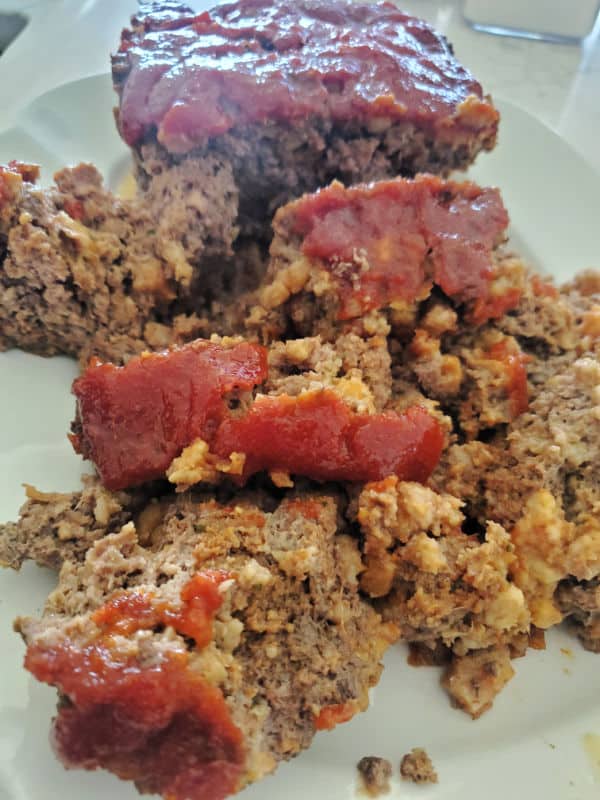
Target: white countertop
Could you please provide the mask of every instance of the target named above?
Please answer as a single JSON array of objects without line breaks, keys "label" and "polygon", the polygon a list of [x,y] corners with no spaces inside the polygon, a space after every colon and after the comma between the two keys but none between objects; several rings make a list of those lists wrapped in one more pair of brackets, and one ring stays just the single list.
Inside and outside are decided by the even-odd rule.
[{"label": "white countertop", "polygon": [[[507,99],[532,114],[559,134],[600,173],[600,22],[582,45],[563,45],[494,36],[473,31],[462,17],[462,1],[409,0],[400,3],[408,12],[427,18],[453,43],[458,58],[470,68],[489,93],[496,97]],[[0,58],[0,130],[10,126],[21,107],[44,92],[71,80],[108,71],[110,51],[116,47],[120,31],[136,7],[136,0],[0,0],[0,11],[19,11],[31,17],[29,25]],[[194,7],[209,7],[212,2],[191,2]]]}]

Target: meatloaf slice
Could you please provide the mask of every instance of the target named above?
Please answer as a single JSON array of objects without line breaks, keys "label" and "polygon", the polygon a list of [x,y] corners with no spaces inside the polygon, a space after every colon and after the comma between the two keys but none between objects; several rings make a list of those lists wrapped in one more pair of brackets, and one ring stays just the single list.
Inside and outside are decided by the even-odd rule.
[{"label": "meatloaf slice", "polygon": [[[218,800],[267,774],[309,745],[316,731],[347,720],[368,705],[368,691],[380,676],[379,659],[397,633],[358,594],[359,553],[355,541],[340,528],[338,502],[333,493],[291,493],[279,502],[256,495],[240,494],[224,505],[202,495],[161,495],[132,511],[133,504],[90,483],[87,501],[73,497],[70,506],[84,506],[95,492],[94,511],[102,507],[104,535],[97,539],[98,521],[89,518],[71,535],[89,548],[74,559],[74,548],[58,534],[55,545],[62,541],[64,560],[56,590],[50,595],[42,619],[21,618],[15,623],[27,646],[25,666],[37,678],[58,688],[59,708],[53,723],[53,743],[58,756],[68,768],[107,769],[124,779],[134,781],[140,791],[179,800]],[[32,555],[43,562],[33,521],[65,519],[64,501],[33,496],[19,525]]]},{"label": "meatloaf slice", "polygon": [[275,235],[271,245],[269,265],[248,324],[276,332],[293,324],[295,332],[317,332],[334,339],[341,327],[383,308],[395,315],[413,313],[435,292],[447,296],[470,323],[479,325],[489,319],[500,317],[520,300],[521,287],[507,271],[499,246],[506,237],[508,218],[498,190],[445,180],[429,175],[421,175],[413,179],[397,179],[347,188],[338,182],[279,208],[273,223]]},{"label": "meatloaf slice", "polygon": [[239,194],[239,224],[243,234],[266,235],[272,214],[280,204],[337,179],[350,183],[427,171],[443,174],[468,165],[480,151],[494,147],[499,115],[471,74],[455,59],[450,44],[426,23],[404,14],[390,3],[360,4],[344,0],[244,0],[216,5],[211,11],[196,14],[187,6],[172,2],[145,3],[123,35],[113,62],[113,80],[120,101],[115,113],[119,132],[135,154],[142,185],[175,163],[193,164],[215,155],[230,165]]}]

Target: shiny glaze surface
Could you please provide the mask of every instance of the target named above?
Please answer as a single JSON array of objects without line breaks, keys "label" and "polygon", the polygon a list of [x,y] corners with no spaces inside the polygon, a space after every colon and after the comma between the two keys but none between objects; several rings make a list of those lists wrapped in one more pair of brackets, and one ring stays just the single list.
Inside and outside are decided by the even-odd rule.
[{"label": "shiny glaze surface", "polygon": [[331,390],[309,391],[295,397],[283,395],[261,397],[243,417],[225,419],[214,438],[213,449],[218,455],[227,455],[233,451],[246,453],[244,477],[262,470],[280,471],[322,480],[372,481],[394,473],[403,480],[426,481],[438,462],[444,441],[443,433],[437,421],[424,408],[414,407],[401,414],[390,412],[372,415],[355,413]]},{"label": "shiny glaze surface", "polygon": [[105,486],[114,490],[137,484],[162,476],[171,462],[185,446],[197,438],[209,439],[228,410],[223,396],[235,389],[248,390],[264,381],[267,374],[266,351],[264,347],[243,342],[227,348],[201,339],[188,345],[162,353],[144,354],[130,360],[124,368],[108,363],[93,362],[73,385],[73,392],[77,398],[80,429],[71,439],[76,451],[93,461]]},{"label": "shiny glaze surface", "polygon": [[[403,13],[391,3],[360,4],[339,0],[239,0],[196,15],[188,7],[171,4],[171,8],[133,20],[132,29],[123,32],[120,49],[114,59],[116,85],[121,95],[118,127],[127,144],[136,145],[148,131],[156,129],[159,141],[171,152],[185,152],[208,137],[219,135],[239,125],[269,120],[284,121],[303,120],[312,116],[363,122],[377,118],[400,119],[437,129],[496,127],[498,112],[483,98],[481,86],[454,57],[449,43],[427,23]],[[472,106],[461,120],[460,105],[469,97]]]},{"label": "shiny glaze surface", "polygon": [[65,766],[89,769],[107,768],[123,779],[133,780],[142,792],[161,794],[170,800],[220,800],[236,790],[244,761],[241,733],[232,720],[221,691],[190,668],[187,649],[173,650],[147,661],[122,654],[117,638],[168,623],[180,634],[194,638],[200,649],[212,638],[212,620],[221,603],[218,586],[227,575],[207,572],[195,575],[182,589],[180,609],[155,606],[151,595],[133,591],[119,594],[98,609],[93,616],[98,629],[83,645],[66,638],[57,643],[35,642],[28,647],[24,665],[39,680],[56,686],[65,698],[53,723],[53,746]]},{"label": "shiny glaze surface", "polygon": [[[507,311],[507,304],[500,299],[489,302],[488,293],[495,273],[491,253],[494,245],[501,241],[508,223],[508,216],[497,189],[481,188],[471,182],[457,183],[426,175],[413,180],[399,179],[348,188],[338,183],[299,199],[284,210],[292,217],[292,230],[302,238],[301,249],[308,257],[322,260],[333,275],[340,297],[339,317],[346,320],[398,300],[411,302],[426,297],[434,284],[459,303],[477,301],[478,323]],[[508,298],[508,308],[517,304],[519,293]]]}]

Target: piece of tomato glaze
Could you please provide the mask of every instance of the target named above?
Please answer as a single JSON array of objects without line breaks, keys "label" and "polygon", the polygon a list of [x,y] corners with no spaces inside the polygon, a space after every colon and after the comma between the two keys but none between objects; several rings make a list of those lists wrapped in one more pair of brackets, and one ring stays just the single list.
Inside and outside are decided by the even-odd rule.
[{"label": "piece of tomato glaze", "polygon": [[113,637],[153,627],[161,622],[172,625],[180,633],[195,639],[198,647],[203,647],[210,639],[214,614],[220,605],[219,584],[229,576],[217,571],[197,574],[183,587],[181,608],[168,613],[166,606],[155,605],[151,596],[136,592],[125,592],[114,597],[95,612],[94,617],[100,633],[83,647],[67,640],[57,645],[33,644],[28,647],[24,665],[39,680],[56,686],[69,701],[60,706],[53,728],[53,743],[65,766],[92,769],[103,767],[126,779],[133,780],[142,792],[158,793],[171,800],[220,800],[237,789],[244,761],[242,734],[233,722],[221,691],[189,668],[187,652],[178,651],[144,664],[131,657],[124,657],[115,650]]},{"label": "piece of tomato glaze", "polygon": [[439,460],[444,438],[438,422],[424,409],[417,406],[399,415],[392,411],[373,415],[355,412],[331,390],[304,393],[298,397],[260,396],[242,416],[232,416],[222,396],[234,387],[247,389],[266,377],[266,351],[257,345],[243,344],[228,350],[200,341],[171,352],[138,357],[123,367],[93,363],[72,388],[78,399],[78,432],[70,437],[77,452],[94,461],[105,487],[116,490],[163,477],[172,460],[199,437],[207,442],[212,453],[225,458],[236,452],[246,455],[241,481],[262,470],[287,472],[317,480],[369,481],[394,474],[405,480],[426,481]]},{"label": "piece of tomato glaze", "polygon": [[357,701],[350,701],[350,702],[338,704],[333,704],[322,708],[315,718],[315,728],[318,730],[330,730],[337,726],[350,720],[360,710]]},{"label": "piece of tomato glaze", "polygon": [[92,362],[80,378],[74,382],[72,390],[77,399],[78,415],[71,441],[76,451],[94,462],[104,485],[111,490],[121,489],[161,477],[181,450],[198,437],[209,441],[228,410],[223,396],[234,390],[248,390],[264,381],[267,374],[266,348],[243,342],[227,348],[201,339],[190,344],[161,353],[144,354],[132,359],[122,368],[109,363]]},{"label": "piece of tomato glaze", "polygon": [[[398,179],[348,188],[336,183],[311,195],[307,195],[284,208],[280,214],[292,217],[292,230],[302,237],[301,250],[307,257],[320,259],[331,273],[340,297],[338,319],[352,318],[399,300],[411,302],[426,297],[434,284],[458,303],[477,304],[477,324],[501,315],[518,302],[521,292],[511,288],[502,297],[489,299],[490,285],[495,273],[491,255],[492,249],[502,238],[508,223],[508,217],[497,189],[481,188],[471,182],[457,183],[426,175],[412,180]],[[368,264],[368,269],[359,268],[362,257]]]},{"label": "piece of tomato glaze", "polygon": [[305,392],[298,396],[263,396],[253,404],[244,416],[225,419],[217,431],[211,447],[217,455],[226,456],[234,451],[246,453],[243,478],[262,470],[287,472],[321,480],[372,481],[395,473],[401,480],[426,481],[438,462],[445,440],[440,424],[422,407],[412,407],[402,414],[391,412],[372,415],[356,413],[331,390]]}]

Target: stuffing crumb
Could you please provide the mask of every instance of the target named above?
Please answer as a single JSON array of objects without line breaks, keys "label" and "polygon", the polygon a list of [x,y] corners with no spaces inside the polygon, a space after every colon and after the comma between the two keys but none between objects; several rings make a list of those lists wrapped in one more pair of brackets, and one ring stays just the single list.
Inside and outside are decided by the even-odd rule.
[{"label": "stuffing crumb", "polygon": [[438,783],[438,775],[427,752],[422,748],[413,748],[410,753],[403,756],[400,765],[400,771],[401,777],[405,780],[409,780],[415,783]]},{"label": "stuffing crumb", "polygon": [[357,767],[359,773],[365,790],[369,796],[376,797],[382,794],[389,792],[390,788],[389,782],[392,772],[392,767],[390,762],[386,759],[376,756],[365,756],[358,762]]}]

